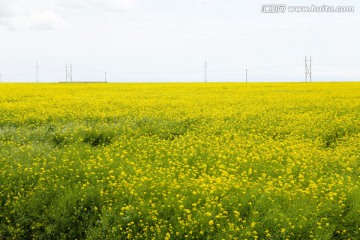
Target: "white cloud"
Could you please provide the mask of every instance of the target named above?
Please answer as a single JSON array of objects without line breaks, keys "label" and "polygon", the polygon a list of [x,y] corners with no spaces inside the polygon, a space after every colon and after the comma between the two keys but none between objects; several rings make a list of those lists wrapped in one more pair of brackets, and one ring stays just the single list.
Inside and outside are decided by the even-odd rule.
[{"label": "white cloud", "polygon": [[62,18],[62,17],[49,10],[44,11],[31,13],[31,14],[20,15],[16,15],[5,17],[0,19],[0,24],[1,24],[11,30],[21,30],[25,29],[44,30],[51,30],[63,27],[67,24]]},{"label": "white cloud", "polygon": [[64,27],[66,24],[64,20],[58,15],[57,16],[54,12],[47,10],[42,12],[38,13],[31,14],[28,19],[29,20],[28,27],[32,29],[43,30],[48,30],[60,28]]},{"label": "white cloud", "polygon": [[8,29],[13,30],[33,29],[42,30],[49,30],[63,27],[67,24],[60,13],[63,13],[64,8],[69,8],[83,10],[83,9],[94,10],[117,11],[121,11],[128,10],[137,5],[140,0],[0,0],[0,27],[2,26]]},{"label": "white cloud", "polygon": [[5,18],[3,17],[7,17],[11,15],[11,11],[8,5],[9,4],[7,4],[3,1],[0,0],[0,19]]},{"label": "white cloud", "polygon": [[62,17],[55,12],[50,10],[51,6],[50,2],[41,0],[34,1],[16,0],[0,0],[0,24],[8,29],[13,30],[35,29],[38,30],[50,30],[58,28],[64,27],[66,24]]},{"label": "white cloud", "polygon": [[13,14],[10,8],[9,4],[2,0],[0,0],[0,25],[8,26],[8,18],[11,18]]},{"label": "white cloud", "polygon": [[104,10],[126,10],[131,8],[138,4],[138,0],[63,0],[61,1],[57,1],[57,3],[65,7],[76,8],[101,9]]}]

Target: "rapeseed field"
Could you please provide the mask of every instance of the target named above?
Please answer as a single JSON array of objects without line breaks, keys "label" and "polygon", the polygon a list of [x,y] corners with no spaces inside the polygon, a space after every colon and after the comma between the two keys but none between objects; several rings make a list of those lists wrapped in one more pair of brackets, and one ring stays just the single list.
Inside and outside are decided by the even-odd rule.
[{"label": "rapeseed field", "polygon": [[164,83],[160,84],[0,84],[0,239],[360,239],[360,83],[250,83],[219,83],[197,84]]}]

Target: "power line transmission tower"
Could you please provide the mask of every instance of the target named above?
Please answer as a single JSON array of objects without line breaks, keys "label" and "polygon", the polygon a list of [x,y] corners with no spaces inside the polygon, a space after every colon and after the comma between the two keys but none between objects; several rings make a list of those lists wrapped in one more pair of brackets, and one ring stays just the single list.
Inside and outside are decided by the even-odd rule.
[{"label": "power line transmission tower", "polygon": [[70,64],[70,67],[69,76],[71,83],[73,80],[73,71],[72,64]]},{"label": "power line transmission tower", "polygon": [[105,72],[105,83],[107,83],[107,72]]},{"label": "power line transmission tower", "polygon": [[68,66],[68,64],[66,64],[66,82],[72,82],[72,64],[69,65],[69,69]]},{"label": "power line transmission tower", "polygon": [[39,65],[37,61],[36,64],[36,82],[39,82]]},{"label": "power line transmission tower", "polygon": [[248,69],[246,69],[246,84],[248,81]]},{"label": "power line transmission tower", "polygon": [[305,82],[308,82],[309,79],[309,82],[312,82],[312,60],[311,55],[309,61],[308,61],[306,56],[305,58]]},{"label": "power line transmission tower", "polygon": [[204,72],[204,80],[206,84],[208,80],[207,77],[207,73],[208,67],[207,62],[205,59]]}]

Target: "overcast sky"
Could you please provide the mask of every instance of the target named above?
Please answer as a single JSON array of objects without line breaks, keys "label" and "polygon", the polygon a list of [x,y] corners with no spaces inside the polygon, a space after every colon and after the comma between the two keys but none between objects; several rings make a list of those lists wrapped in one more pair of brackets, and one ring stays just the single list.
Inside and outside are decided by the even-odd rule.
[{"label": "overcast sky", "polygon": [[[39,62],[39,75],[42,82],[65,81],[65,63],[73,64],[73,81],[102,81],[106,70],[109,81],[204,81],[203,69],[205,58],[208,63],[208,81],[245,81],[245,69],[249,69],[249,81],[304,81],[304,56],[313,56],[313,77],[315,81],[325,81],[360,80],[360,1],[334,0],[323,1],[315,0],[309,1],[287,0],[280,1],[266,0],[129,0],[0,0],[0,72],[3,76],[3,81],[17,81],[34,82],[36,78],[35,62]],[[283,3],[289,5],[308,5],[355,6],[354,13],[288,13],[270,14],[261,12],[262,4]]]}]

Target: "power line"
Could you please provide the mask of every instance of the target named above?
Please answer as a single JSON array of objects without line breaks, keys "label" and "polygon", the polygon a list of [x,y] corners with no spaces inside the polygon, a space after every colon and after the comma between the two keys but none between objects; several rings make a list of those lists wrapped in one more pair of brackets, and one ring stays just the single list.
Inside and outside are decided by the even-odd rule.
[{"label": "power line", "polygon": [[[226,81],[230,79],[235,80],[242,76],[245,77],[244,81],[249,83],[249,68],[251,68],[252,73],[252,81],[258,81],[257,79],[261,77],[270,80],[280,75],[283,78],[296,76],[297,81],[301,81],[302,76],[301,72],[303,68],[300,61],[296,66],[291,64],[285,65],[270,65],[263,64],[249,65],[241,69],[241,67],[236,67],[232,69],[230,65],[224,65],[223,68],[214,69],[214,65],[210,70],[206,59],[204,63],[204,69],[186,69],[179,65],[177,69],[170,70],[150,68],[145,70],[149,71],[129,71],[119,72],[104,68],[100,70],[98,66],[94,68],[86,67],[80,65],[80,71],[77,66],[77,80],[86,79],[86,82],[93,78],[95,82],[104,79],[100,82],[107,82],[108,78],[107,74],[111,74],[112,81],[118,81],[121,75],[121,79],[126,79],[130,81],[153,81],[149,77],[155,78],[159,81],[171,81],[175,80],[186,81],[198,81],[202,79],[205,83],[209,82],[209,73],[211,82],[218,81]],[[347,74],[352,78],[357,75],[358,66],[352,65],[341,65],[328,63],[324,64],[320,59],[314,61],[311,56],[305,56],[305,82],[313,82],[312,67],[313,65],[317,71],[316,79],[323,76],[328,77],[326,72],[336,71]],[[45,68],[36,61],[35,68],[30,66],[29,72],[16,71],[11,69],[2,69],[2,76],[1,82],[6,75],[6,81],[13,81],[12,78],[16,80],[22,79],[22,76],[26,76],[27,81],[34,78],[34,71],[36,75],[36,82],[40,82],[40,69],[43,77],[52,74],[51,79],[55,74],[57,79],[61,79],[64,74],[58,73],[65,69],[60,66],[52,71],[45,62]],[[73,82],[73,69],[72,64],[66,64],[66,82]],[[287,68],[285,73],[279,74],[279,70]],[[144,78],[141,74],[146,74],[150,76]],[[354,67],[354,69],[346,69],[349,67]],[[333,78],[340,76],[341,75],[334,75]],[[109,70],[105,72],[104,69]],[[245,76],[243,75],[245,70]]]}]

